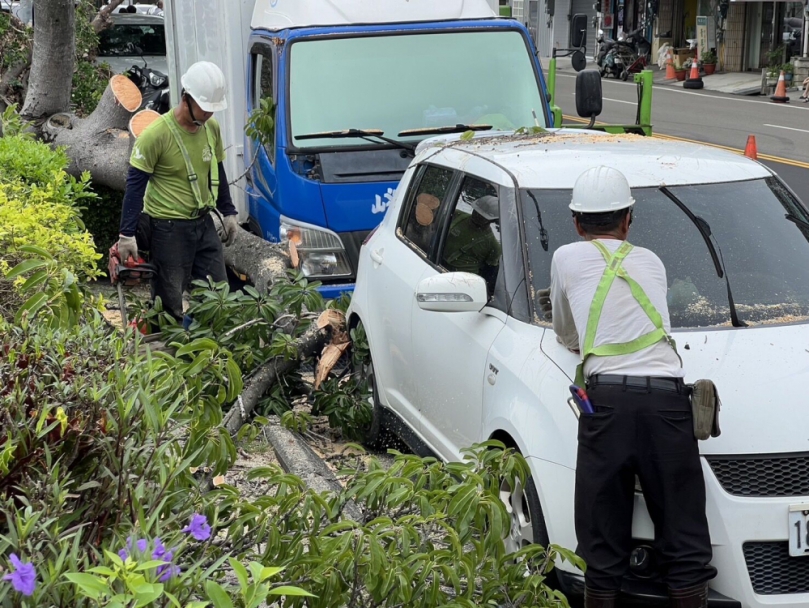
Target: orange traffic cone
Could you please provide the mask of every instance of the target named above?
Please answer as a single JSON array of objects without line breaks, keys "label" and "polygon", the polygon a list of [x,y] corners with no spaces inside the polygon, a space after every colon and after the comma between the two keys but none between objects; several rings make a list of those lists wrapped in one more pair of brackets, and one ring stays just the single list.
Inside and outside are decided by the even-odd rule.
[{"label": "orange traffic cone", "polygon": [[757,160],[757,147],[756,143],[755,136],[751,134],[747,139],[747,143],[745,148],[744,155],[745,156],[753,160]]},{"label": "orange traffic cone", "polygon": [[787,95],[786,88],[785,79],[783,70],[781,70],[774,95],[770,97],[771,101],[778,103],[788,103],[790,99]]},{"label": "orange traffic cone", "polygon": [[684,82],[683,87],[689,89],[703,89],[704,84],[700,76],[699,71],[698,60],[693,57],[690,74],[686,81]]}]

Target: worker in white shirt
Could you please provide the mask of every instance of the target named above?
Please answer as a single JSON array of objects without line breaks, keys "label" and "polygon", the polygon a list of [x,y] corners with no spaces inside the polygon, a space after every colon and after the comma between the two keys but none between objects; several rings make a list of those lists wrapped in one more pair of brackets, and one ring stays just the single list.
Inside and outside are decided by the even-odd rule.
[{"label": "worker in white shirt", "polygon": [[640,482],[650,516],[655,524],[657,557],[674,608],[707,607],[707,582],[717,574],[710,564],[712,552],[705,509],[706,495],[697,442],[693,429],[691,404],[680,359],[670,335],[666,272],[661,260],[651,251],[633,246],[626,240],[632,220],[633,200],[627,178],[616,169],[601,166],[587,170],[576,180],[570,207],[577,232],[585,240],[558,248],[552,259],[550,298],[554,331],[563,345],[582,356],[576,383],[586,391],[594,413],[582,413],[579,420],[575,502],[575,523],[580,553],[586,563],[585,608],[613,608],[627,570],[632,547],[632,523],[636,475]]}]

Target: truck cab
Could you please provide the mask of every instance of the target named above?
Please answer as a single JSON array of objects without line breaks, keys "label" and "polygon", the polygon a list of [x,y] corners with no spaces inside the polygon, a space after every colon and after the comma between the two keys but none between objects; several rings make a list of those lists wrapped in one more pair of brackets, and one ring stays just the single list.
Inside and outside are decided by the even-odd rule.
[{"label": "truck cab", "polygon": [[486,0],[352,0],[311,0],[306,2],[256,0],[248,44],[246,110],[249,115],[265,99],[271,99],[275,107],[274,126],[270,145],[246,140],[244,160],[248,167],[246,193],[250,229],[270,241],[294,241],[303,274],[322,283],[325,297],[335,296],[353,287],[360,245],[383,218],[399,181],[414,156],[415,145],[445,128],[467,130],[463,125],[489,125],[494,131],[549,125],[550,115],[541,68],[528,30],[515,20],[497,18]]}]

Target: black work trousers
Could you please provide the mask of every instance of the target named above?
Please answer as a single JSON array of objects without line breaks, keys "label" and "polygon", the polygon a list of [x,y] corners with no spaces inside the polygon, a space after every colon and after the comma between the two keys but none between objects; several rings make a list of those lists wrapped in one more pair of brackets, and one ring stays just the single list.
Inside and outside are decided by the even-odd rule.
[{"label": "black work trousers", "polygon": [[150,249],[151,261],[156,267],[156,276],[152,282],[152,298],[160,297],[165,311],[179,320],[183,318],[182,293],[193,280],[204,280],[209,277],[216,282],[222,282],[227,280],[221,242],[210,214],[198,218],[187,220],[171,220],[150,218]]},{"label": "black work trousers", "polygon": [[681,589],[704,583],[717,574],[710,564],[712,552],[706,514],[706,494],[697,441],[693,433],[691,406],[686,387],[680,382],[672,383],[672,390],[645,389],[608,385],[588,386],[587,391],[596,413],[590,415],[582,414],[579,421],[575,500],[575,524],[579,544],[578,551],[587,564],[585,579],[588,588],[607,591],[619,590],[624,576],[628,571],[632,542],[632,523],[636,474],[640,481],[646,504],[655,528],[658,563],[666,583],[673,589]]}]

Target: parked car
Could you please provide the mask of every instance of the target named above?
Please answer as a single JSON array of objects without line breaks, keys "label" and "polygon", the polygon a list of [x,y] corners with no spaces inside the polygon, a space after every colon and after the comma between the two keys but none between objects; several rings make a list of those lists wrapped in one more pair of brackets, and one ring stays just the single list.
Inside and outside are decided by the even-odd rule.
[{"label": "parked car", "polygon": [[164,74],[168,73],[166,54],[165,18],[158,16],[139,14],[125,14],[113,13],[112,18],[113,26],[99,33],[99,43],[97,61],[109,64],[115,73],[123,73],[134,65],[147,66]]},{"label": "parked car", "polygon": [[[671,323],[689,381],[711,377],[722,396],[721,437],[700,443],[707,490],[707,510],[718,576],[711,584],[710,606],[796,607],[809,605],[809,550],[807,546],[809,499],[809,424],[800,390],[809,375],[809,211],[772,170],[752,160],[714,148],[642,137],[563,129],[542,135],[484,134],[465,142],[457,137],[423,141],[393,197],[385,219],[360,249],[357,285],[348,314],[351,328],[362,324],[369,339],[371,360],[366,372],[373,391],[374,419],[368,441],[378,446],[390,432],[399,435],[417,453],[457,462],[464,447],[493,438],[519,450],[528,462],[532,476],[524,488],[503,486],[501,494],[513,520],[506,542],[512,551],[527,543],[554,543],[573,549],[577,545],[573,515],[578,416],[567,400],[579,358],[563,347],[539,311],[535,294],[550,285],[550,262],[557,248],[578,239],[568,206],[576,177],[598,164],[617,168],[627,176],[637,203],[630,241],[656,252],[668,271]],[[666,590],[655,567],[655,535],[640,486],[636,488],[631,574],[623,588],[646,606],[666,604]],[[565,564],[558,575],[562,590],[575,594],[583,579]],[[472,231],[468,224],[470,213],[485,211],[494,199],[500,210]]]}]

